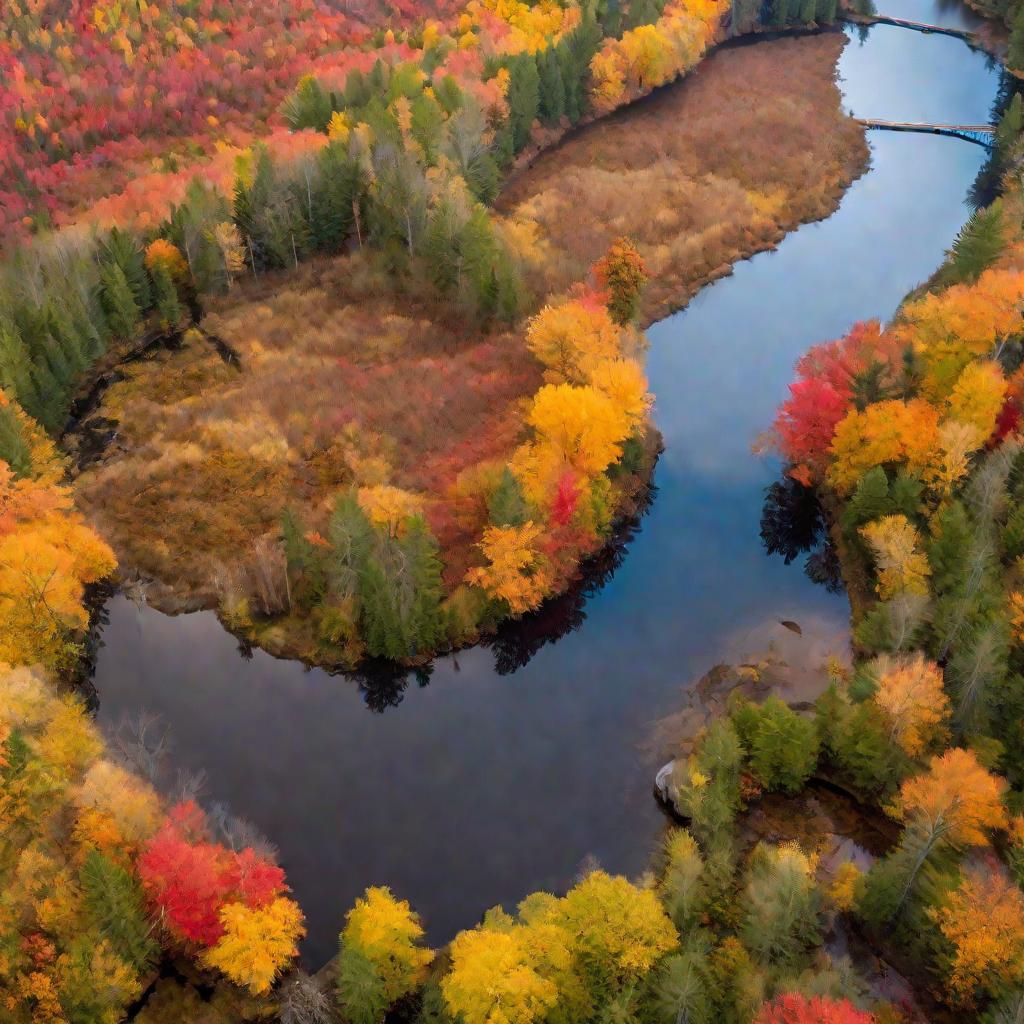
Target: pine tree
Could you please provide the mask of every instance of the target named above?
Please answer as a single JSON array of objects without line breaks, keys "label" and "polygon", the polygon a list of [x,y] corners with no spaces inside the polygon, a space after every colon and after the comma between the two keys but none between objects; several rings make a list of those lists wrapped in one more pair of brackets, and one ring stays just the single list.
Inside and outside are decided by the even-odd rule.
[{"label": "pine tree", "polygon": [[498,527],[521,526],[527,521],[528,513],[526,502],[520,484],[507,465],[497,486],[488,499],[488,517],[491,524]]},{"label": "pine tree", "polygon": [[21,405],[23,409],[36,419],[42,421],[40,413],[42,404],[33,374],[33,367],[24,343],[16,324],[12,321],[5,323],[0,319],[0,386]]},{"label": "pine tree", "polygon": [[0,461],[7,463],[16,477],[28,476],[32,468],[31,455],[23,435],[20,423],[11,405],[9,399],[0,405]]},{"label": "pine tree", "polygon": [[152,299],[141,246],[131,234],[114,227],[99,248],[100,265],[114,264],[121,269],[130,288],[136,304],[141,311],[145,312],[151,307]]},{"label": "pine tree", "polygon": [[540,91],[540,80],[535,57],[527,52],[510,59],[509,65],[510,77],[507,97],[510,111],[509,119],[511,125],[513,147],[515,154],[524,149],[531,139],[532,125],[538,114]]},{"label": "pine tree", "polygon": [[819,24],[830,24],[835,21],[837,12],[837,0],[817,0],[815,19]]},{"label": "pine tree", "polygon": [[1008,67],[1017,71],[1024,71],[1024,4],[1018,10],[1014,19],[1006,60]]},{"label": "pine tree", "polygon": [[110,943],[115,953],[142,973],[148,969],[156,957],[158,947],[150,935],[151,929],[146,917],[142,892],[137,880],[123,868],[93,849],[88,853],[80,872],[80,880],[87,910],[95,926]]},{"label": "pine tree", "polygon": [[111,262],[103,266],[101,273],[101,296],[103,305],[112,334],[118,339],[130,339],[136,334],[140,320],[140,310],[124,272],[119,264]]},{"label": "pine tree", "polygon": [[151,272],[154,287],[155,303],[162,323],[166,329],[172,331],[180,325],[184,315],[175,284],[167,268],[161,264],[153,265]]},{"label": "pine tree", "polygon": [[949,252],[950,262],[948,283],[973,282],[999,257],[1005,245],[1002,224],[1002,202],[996,199],[987,209],[976,211],[962,227]]},{"label": "pine tree", "polygon": [[547,125],[556,125],[565,113],[565,90],[560,63],[557,54],[550,48],[538,54],[540,81],[539,107],[541,120]]},{"label": "pine tree", "polygon": [[420,516],[414,516],[407,521],[405,534],[401,541],[401,549],[406,559],[406,568],[413,592],[403,631],[412,655],[428,653],[436,648],[443,638],[443,620],[440,609],[444,594],[442,579],[442,565],[439,555],[439,547],[425,520]]}]

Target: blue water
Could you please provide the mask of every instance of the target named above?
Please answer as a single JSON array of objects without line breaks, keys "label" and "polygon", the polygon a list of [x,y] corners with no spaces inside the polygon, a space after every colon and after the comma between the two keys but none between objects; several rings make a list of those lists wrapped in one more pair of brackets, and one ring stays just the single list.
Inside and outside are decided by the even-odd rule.
[{"label": "blue water", "polygon": [[[558,602],[494,649],[478,648],[438,661],[427,686],[411,678],[404,691],[365,686],[256,652],[247,661],[210,613],[168,618],[115,597],[95,675],[100,721],[111,727],[124,715],[149,709],[165,720],[175,741],[174,762],[185,770],[208,772],[205,795],[253,822],[273,840],[309,921],[306,959],[316,967],[330,955],[345,911],[367,884],[389,884],[422,913],[432,940],[441,943],[495,902],[513,903],[535,888],[564,889],[589,855],[614,872],[642,872],[663,821],[649,792],[660,752],[648,746],[652,722],[677,707],[686,688],[715,662],[742,657],[780,632],[779,618],[799,621],[807,637],[841,637],[849,613],[844,599],[813,585],[796,566],[765,556],[758,536],[764,488],[779,475],[776,461],[751,455],[751,444],[770,423],[800,354],[817,341],[840,335],[857,318],[890,316],[905,293],[933,271],[965,218],[964,198],[986,155],[981,148],[950,138],[873,133],[871,170],[848,191],[836,215],[791,234],[776,252],[759,255],[701,293],[686,310],[652,327],[648,369],[666,449],[657,469],[657,496],[616,573],[584,603]],[[983,57],[956,40],[878,26],[848,47],[840,65],[846,102],[856,116],[986,122],[999,79]],[[957,4],[910,0],[885,9],[898,16],[969,23]],[[575,621],[576,628],[552,644],[544,638]],[[507,674],[495,669],[526,660],[525,667]]]}]

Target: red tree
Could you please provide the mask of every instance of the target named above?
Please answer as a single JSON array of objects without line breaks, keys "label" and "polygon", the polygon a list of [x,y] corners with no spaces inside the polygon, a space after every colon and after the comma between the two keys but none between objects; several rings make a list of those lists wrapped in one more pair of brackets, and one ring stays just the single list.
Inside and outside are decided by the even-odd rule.
[{"label": "red tree", "polygon": [[836,1001],[821,997],[808,998],[797,994],[785,994],[764,1005],[755,1019],[754,1024],[876,1024],[873,1014],[859,1010],[846,1000]]}]

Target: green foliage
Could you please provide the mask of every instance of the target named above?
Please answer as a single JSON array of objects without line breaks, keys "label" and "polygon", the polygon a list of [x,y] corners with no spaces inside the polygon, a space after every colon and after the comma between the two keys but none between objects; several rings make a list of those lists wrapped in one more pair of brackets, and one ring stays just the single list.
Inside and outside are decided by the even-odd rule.
[{"label": "green foliage", "polygon": [[336,100],[333,94],[325,92],[314,75],[306,75],[300,81],[294,92],[285,100],[282,109],[283,116],[292,130],[312,129],[322,132],[326,130],[336,106]]},{"label": "green foliage", "polygon": [[731,839],[733,822],[740,807],[740,775],[743,757],[743,751],[736,731],[728,719],[720,719],[715,721],[698,745],[689,766],[677,761],[674,776],[674,803],[680,814],[691,819],[692,832],[707,850],[717,841]]},{"label": "green foliage", "polygon": [[742,744],[748,752],[752,773],[766,790],[780,789],[787,792],[797,792],[813,772],[817,764],[819,741],[814,722],[797,714],[777,697],[771,697],[760,706],[743,700],[730,713]]},{"label": "green foliage", "polygon": [[846,784],[865,796],[871,796],[879,802],[892,795],[910,768],[910,763],[898,745],[892,742],[880,711],[870,702],[853,703],[834,685],[816,701],[816,721],[824,753],[830,764]]},{"label": "green foliage", "polygon": [[137,304],[131,287],[122,267],[116,263],[111,262],[104,265],[101,271],[101,299],[110,329],[115,338],[129,339],[134,336],[140,326],[140,310]]},{"label": "green foliage", "polygon": [[151,271],[155,303],[161,321],[168,329],[172,330],[179,326],[184,317],[184,311],[180,302],[176,286],[165,266],[157,264]]},{"label": "green foliage", "polygon": [[521,526],[529,519],[527,504],[520,484],[507,465],[496,487],[488,499],[488,519],[491,524],[498,527]]},{"label": "green foliage", "polygon": [[700,922],[706,903],[706,892],[702,877],[704,866],[697,844],[685,829],[673,829],[666,838],[664,847],[666,864],[659,886],[659,895],[666,910],[678,930],[685,935]]},{"label": "green foliage", "polygon": [[749,951],[763,963],[790,968],[803,964],[808,952],[820,939],[820,921],[821,899],[806,857],[797,848],[789,846],[771,847],[761,843],[751,857],[743,898],[744,922],[740,937]]},{"label": "green foliage", "polygon": [[510,75],[507,99],[509,106],[513,148],[515,153],[521,152],[531,140],[532,125],[538,114],[540,102],[540,78],[535,57],[528,53],[522,53],[510,59],[508,65]]},{"label": "green foliage", "polygon": [[386,994],[384,982],[369,959],[360,951],[344,944],[339,953],[337,971],[337,1000],[349,1024],[379,1024],[384,1018],[389,1006],[389,1000]]},{"label": "green foliage", "polygon": [[96,851],[90,851],[80,871],[80,881],[87,911],[94,927],[107,939],[115,953],[141,973],[145,973],[155,961],[159,949],[151,934],[153,930],[146,916],[143,894],[137,878],[122,867]]},{"label": "green foliage", "polygon": [[120,268],[130,288],[135,304],[142,313],[150,308],[152,301],[142,248],[137,239],[130,234],[115,227],[98,247],[98,257],[102,267],[116,266]]},{"label": "green foliage", "polygon": [[16,414],[9,401],[5,404],[0,404],[0,461],[6,462],[16,477],[28,476],[32,468],[31,455]]},{"label": "green foliage", "polygon": [[708,959],[709,943],[706,937],[698,932],[688,937],[683,951],[667,957],[658,972],[653,983],[654,993],[654,1021],[672,1024],[685,1020],[689,1024],[710,1024],[717,1019],[713,1011],[713,1005],[708,986]]},{"label": "green foliage", "polygon": [[948,262],[942,271],[939,279],[942,286],[976,281],[980,274],[994,263],[1005,247],[1002,223],[1002,202],[997,199],[988,208],[975,211],[962,227],[948,253]]},{"label": "green foliage", "polygon": [[1017,9],[1013,22],[1006,59],[1008,67],[1017,70],[1024,70],[1024,5]]}]

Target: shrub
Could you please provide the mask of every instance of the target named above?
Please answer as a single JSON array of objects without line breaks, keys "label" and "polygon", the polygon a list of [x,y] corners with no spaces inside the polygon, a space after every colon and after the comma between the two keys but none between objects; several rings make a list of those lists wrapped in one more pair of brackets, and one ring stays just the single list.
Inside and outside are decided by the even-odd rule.
[{"label": "shrub", "polygon": [[797,714],[777,697],[771,697],[759,706],[745,701],[732,710],[732,718],[739,736],[749,755],[751,769],[755,777],[766,790],[781,790],[794,793],[802,787],[817,765],[820,743],[814,722]]}]

